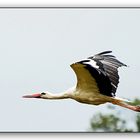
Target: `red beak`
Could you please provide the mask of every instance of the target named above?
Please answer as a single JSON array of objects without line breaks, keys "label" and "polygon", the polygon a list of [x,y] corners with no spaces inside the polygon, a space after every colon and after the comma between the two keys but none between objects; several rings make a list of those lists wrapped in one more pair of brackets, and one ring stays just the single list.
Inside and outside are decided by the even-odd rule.
[{"label": "red beak", "polygon": [[39,93],[30,95],[21,96],[24,98],[41,98],[41,94]]}]

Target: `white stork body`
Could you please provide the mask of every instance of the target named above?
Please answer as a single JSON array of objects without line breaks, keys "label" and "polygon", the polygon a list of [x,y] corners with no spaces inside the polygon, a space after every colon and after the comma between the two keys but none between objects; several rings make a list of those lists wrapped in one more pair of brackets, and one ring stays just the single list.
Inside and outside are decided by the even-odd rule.
[{"label": "white stork body", "polygon": [[126,66],[126,65],[119,61],[113,55],[109,55],[107,54],[112,52],[110,51],[107,51],[100,53],[81,61],[72,64],[71,66],[74,71],[76,74],[77,79],[77,83],[76,87],[66,91],[66,92],[58,94],[52,94],[48,92],[43,93],[23,96],[23,97],[28,98],[33,98],[52,99],[63,99],[70,98],[75,100],[81,103],[91,104],[94,105],[98,105],[103,104],[108,102],[117,105],[136,111],[140,112],[140,107],[138,106],[134,106],[127,104],[126,105],[126,100],[119,98],[115,97],[115,92],[116,92],[119,81],[118,68],[122,66]]}]

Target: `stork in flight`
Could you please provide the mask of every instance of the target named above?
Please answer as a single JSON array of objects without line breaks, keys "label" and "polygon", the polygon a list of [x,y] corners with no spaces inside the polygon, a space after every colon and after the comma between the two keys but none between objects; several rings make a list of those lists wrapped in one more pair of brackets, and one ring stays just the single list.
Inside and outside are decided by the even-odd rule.
[{"label": "stork in flight", "polygon": [[135,111],[140,112],[140,106],[129,105],[127,100],[121,98],[117,98],[115,95],[118,85],[119,81],[118,68],[122,66],[128,66],[117,60],[115,56],[108,54],[112,52],[113,51],[106,51],[95,55],[87,58],[87,59],[74,63],[70,65],[74,71],[76,75],[77,79],[77,83],[76,87],[59,94],[51,94],[50,92],[46,92],[22,96],[25,98],[29,98],[56,99],[63,99],[70,98],[75,100],[81,103],[96,105],[98,105],[106,103],[110,103]]}]

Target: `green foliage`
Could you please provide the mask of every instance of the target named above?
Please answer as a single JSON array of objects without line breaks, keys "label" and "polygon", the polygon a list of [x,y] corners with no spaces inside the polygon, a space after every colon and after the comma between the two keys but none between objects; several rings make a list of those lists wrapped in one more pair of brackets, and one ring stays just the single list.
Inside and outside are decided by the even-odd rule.
[{"label": "green foliage", "polygon": [[132,105],[140,105],[140,99],[136,98],[132,101]]},{"label": "green foliage", "polygon": [[[135,130],[128,128],[127,129],[127,124],[130,122],[127,122],[127,120],[122,119],[119,114],[123,113],[122,112],[118,112],[120,113],[116,115],[112,114],[106,114],[98,113],[93,116],[91,120],[90,127],[91,125],[91,130],[94,132],[136,132],[136,130]],[[135,114],[135,118],[136,118],[134,121],[136,128],[137,126],[137,132],[140,132],[140,114],[136,113],[138,114]],[[140,104],[140,99],[136,98],[132,103],[133,105],[137,105]],[[110,106],[109,105],[108,109],[116,109],[114,108]]]},{"label": "green foliage", "polygon": [[132,132],[132,130],[131,129],[127,129],[125,128],[126,122],[125,120],[121,119],[118,117],[112,114],[106,115],[104,115],[100,113],[99,113],[94,116],[93,117],[91,120],[91,127],[93,131],[98,132]]},{"label": "green foliage", "polygon": [[137,131],[140,132],[140,115],[137,115],[136,119]]}]

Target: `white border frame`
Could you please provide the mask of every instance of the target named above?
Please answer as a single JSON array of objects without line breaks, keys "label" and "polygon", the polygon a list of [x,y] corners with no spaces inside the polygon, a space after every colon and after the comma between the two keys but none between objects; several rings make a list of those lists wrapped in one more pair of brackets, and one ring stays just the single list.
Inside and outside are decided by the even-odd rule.
[{"label": "white border frame", "polygon": [[[140,7],[140,0],[0,0],[0,6],[1,8],[8,7],[113,7]],[[83,134],[79,134],[81,133],[75,134],[70,134],[72,133],[66,134],[53,134],[55,133],[50,134],[38,133],[39,134],[31,133],[33,134],[15,133],[9,133],[11,134],[6,133],[2,134],[1,132],[0,137],[0,138],[5,139],[11,140],[12,139],[17,140],[15,139],[38,140],[45,140],[46,138],[57,139],[69,139],[84,140],[91,139],[93,140],[95,138],[99,140],[103,139],[104,140],[112,140],[112,139],[116,140],[120,139],[126,140],[135,139],[135,140],[139,139],[139,134],[125,134],[127,133],[119,134],[115,134],[113,133],[109,134],[105,133],[99,134],[101,133],[95,134],[97,133],[87,134],[89,133]]]},{"label": "white border frame", "polygon": [[0,0],[0,7],[139,7],[140,5],[140,0]]}]

